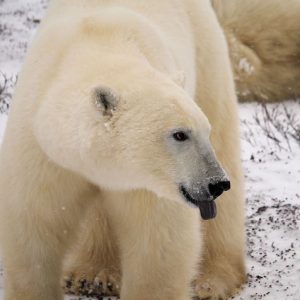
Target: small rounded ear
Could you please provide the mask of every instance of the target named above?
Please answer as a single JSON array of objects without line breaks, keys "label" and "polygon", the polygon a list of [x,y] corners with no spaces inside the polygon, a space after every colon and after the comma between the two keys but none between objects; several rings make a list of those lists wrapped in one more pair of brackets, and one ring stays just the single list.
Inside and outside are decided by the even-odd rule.
[{"label": "small rounded ear", "polygon": [[115,111],[119,101],[118,97],[110,88],[104,87],[98,87],[93,90],[93,99],[97,109],[105,116],[111,117],[113,115],[113,111]]}]

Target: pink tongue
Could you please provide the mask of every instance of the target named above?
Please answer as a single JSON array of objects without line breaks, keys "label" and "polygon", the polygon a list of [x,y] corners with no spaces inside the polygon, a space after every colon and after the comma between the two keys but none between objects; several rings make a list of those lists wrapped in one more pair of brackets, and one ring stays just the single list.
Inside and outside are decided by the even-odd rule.
[{"label": "pink tongue", "polygon": [[199,207],[202,219],[207,220],[211,219],[216,217],[217,211],[215,201],[202,201],[199,203]]}]

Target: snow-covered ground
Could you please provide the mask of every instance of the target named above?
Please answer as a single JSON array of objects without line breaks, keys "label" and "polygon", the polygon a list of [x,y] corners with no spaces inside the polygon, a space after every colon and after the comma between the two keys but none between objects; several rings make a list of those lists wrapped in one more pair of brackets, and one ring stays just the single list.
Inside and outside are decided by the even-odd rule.
[{"label": "snow-covered ground", "polygon": [[[235,297],[236,300],[260,299],[269,300],[300,300],[300,152],[300,100],[264,106],[254,103],[240,105],[240,111],[242,146],[242,159],[246,177],[247,217],[246,223],[247,227],[248,251],[247,260],[249,279],[240,295]],[[3,134],[7,117],[7,109],[18,71],[19,71],[28,43],[32,37],[47,5],[48,0],[0,0],[0,142]],[[3,298],[2,282],[3,276],[0,268],[0,299]],[[67,297],[68,300],[74,300],[76,297]]]}]

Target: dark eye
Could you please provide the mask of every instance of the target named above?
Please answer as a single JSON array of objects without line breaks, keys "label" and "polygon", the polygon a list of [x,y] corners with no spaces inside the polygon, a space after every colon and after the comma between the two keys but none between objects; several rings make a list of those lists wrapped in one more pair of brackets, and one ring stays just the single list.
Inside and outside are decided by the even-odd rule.
[{"label": "dark eye", "polygon": [[173,137],[176,141],[181,142],[182,142],[188,139],[189,138],[187,134],[186,133],[182,131],[177,131],[179,132],[175,132],[173,135]]}]

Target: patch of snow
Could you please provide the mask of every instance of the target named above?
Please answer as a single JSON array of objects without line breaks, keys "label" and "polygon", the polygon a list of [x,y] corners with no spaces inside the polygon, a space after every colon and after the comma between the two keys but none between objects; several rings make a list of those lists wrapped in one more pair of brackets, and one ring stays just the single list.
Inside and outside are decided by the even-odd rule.
[{"label": "patch of snow", "polygon": [[253,65],[251,65],[251,64],[248,60],[248,59],[244,57],[245,58],[241,58],[239,62],[239,69],[249,75],[251,75],[254,71],[255,69]]}]

